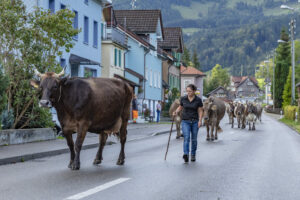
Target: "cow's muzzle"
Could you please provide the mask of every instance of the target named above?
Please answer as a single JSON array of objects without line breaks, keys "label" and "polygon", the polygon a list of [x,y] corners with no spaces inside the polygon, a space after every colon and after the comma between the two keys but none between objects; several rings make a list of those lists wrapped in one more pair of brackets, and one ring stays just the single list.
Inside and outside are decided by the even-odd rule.
[{"label": "cow's muzzle", "polygon": [[40,100],[39,102],[39,106],[42,107],[51,108],[52,106],[50,101],[48,100]]}]

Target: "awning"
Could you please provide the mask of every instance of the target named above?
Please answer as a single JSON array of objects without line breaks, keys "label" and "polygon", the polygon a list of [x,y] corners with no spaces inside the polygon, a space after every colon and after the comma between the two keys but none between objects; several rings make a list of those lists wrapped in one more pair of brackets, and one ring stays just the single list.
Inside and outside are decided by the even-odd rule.
[{"label": "awning", "polygon": [[125,71],[133,75],[142,80],[146,79],[144,77],[144,76],[128,68],[125,68]]},{"label": "awning", "polygon": [[119,75],[115,74],[114,73],[114,77],[117,78],[118,78],[126,82],[132,86],[133,87],[138,87],[141,85],[134,83],[136,82],[134,82]]},{"label": "awning", "polygon": [[101,64],[99,62],[93,61],[89,59],[78,56],[74,54],[71,54],[69,59],[69,63],[72,64],[87,65],[97,65],[101,66]]},{"label": "awning", "polygon": [[163,88],[168,89],[169,89],[169,86],[163,79],[162,84]]}]

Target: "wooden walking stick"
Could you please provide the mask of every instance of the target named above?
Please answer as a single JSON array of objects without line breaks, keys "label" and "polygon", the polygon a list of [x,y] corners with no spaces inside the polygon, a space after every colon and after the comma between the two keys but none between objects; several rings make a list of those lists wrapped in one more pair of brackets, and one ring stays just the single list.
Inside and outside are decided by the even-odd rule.
[{"label": "wooden walking stick", "polygon": [[169,147],[171,135],[172,134],[172,130],[174,122],[175,115],[174,117],[173,115],[172,122],[172,123],[169,136],[167,147],[165,155],[165,161],[167,156],[167,155]]}]

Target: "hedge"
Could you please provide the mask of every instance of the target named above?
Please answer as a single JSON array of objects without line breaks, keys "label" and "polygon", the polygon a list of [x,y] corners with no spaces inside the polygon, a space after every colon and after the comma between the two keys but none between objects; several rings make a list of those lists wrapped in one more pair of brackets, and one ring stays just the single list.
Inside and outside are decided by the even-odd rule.
[{"label": "hedge", "polygon": [[284,117],[287,119],[291,120],[295,120],[296,112],[298,112],[298,117],[299,115],[299,108],[296,106],[285,106],[284,109]]}]

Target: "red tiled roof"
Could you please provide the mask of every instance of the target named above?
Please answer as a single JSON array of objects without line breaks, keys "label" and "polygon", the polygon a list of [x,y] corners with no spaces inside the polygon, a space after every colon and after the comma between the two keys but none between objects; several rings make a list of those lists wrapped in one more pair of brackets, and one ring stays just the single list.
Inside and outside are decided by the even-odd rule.
[{"label": "red tiled roof", "polygon": [[142,33],[152,33],[156,32],[158,20],[160,20],[161,24],[161,29],[163,33],[163,25],[161,11],[159,10],[114,10],[114,13],[118,24],[121,24],[124,28],[126,22],[126,29],[129,29],[137,34]]},{"label": "red tiled roof", "polygon": [[180,69],[181,74],[186,75],[195,75],[206,76],[206,74],[205,74],[199,70],[193,67],[188,66],[188,67],[181,66]]}]

